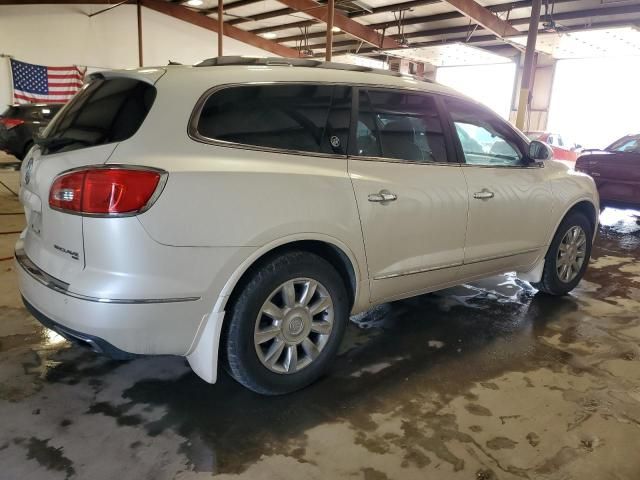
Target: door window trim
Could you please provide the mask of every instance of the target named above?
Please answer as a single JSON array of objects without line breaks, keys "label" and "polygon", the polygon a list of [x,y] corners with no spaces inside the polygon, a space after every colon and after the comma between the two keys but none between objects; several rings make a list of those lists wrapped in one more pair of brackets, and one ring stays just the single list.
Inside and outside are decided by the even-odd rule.
[{"label": "door window trim", "polygon": [[[299,81],[271,81],[267,82],[246,82],[217,85],[205,91],[203,95],[197,101],[188,121],[187,133],[190,138],[198,142],[223,147],[256,151],[325,158],[344,159],[348,158],[348,154],[340,154],[321,152],[303,151],[299,150],[255,145],[239,143],[216,139],[204,136],[198,130],[198,123],[204,106],[210,97],[222,90],[233,88],[242,87],[276,86],[281,85],[311,85],[341,87],[346,87],[351,88],[352,101],[351,112],[353,116],[353,100],[354,90],[353,85],[342,82],[321,82]],[[350,118],[350,135],[353,127],[353,118]]]},{"label": "door window trim", "polygon": [[[351,122],[352,122],[351,137],[349,143],[348,157],[353,160],[357,160],[404,164],[411,165],[436,166],[460,166],[448,127],[447,118],[443,116],[442,107],[440,103],[442,97],[447,95],[416,89],[379,85],[357,84],[359,85],[353,85],[352,98],[353,106]],[[370,90],[415,94],[426,96],[433,98],[442,128],[445,141],[445,148],[448,162],[428,162],[412,161],[387,157],[369,156],[357,155],[357,125],[359,113],[360,90],[365,89],[367,95]],[[452,98],[458,98],[454,96],[449,96]]]},{"label": "door window trim", "polygon": [[[268,81],[236,82],[216,85],[206,90],[197,100],[188,120],[187,129],[187,135],[195,142],[221,147],[255,151],[324,158],[360,160],[413,165],[436,166],[460,166],[452,134],[447,127],[448,116],[439,104],[444,98],[459,99],[457,95],[426,91],[420,88],[408,86],[393,86],[378,84],[320,81],[296,81],[284,80],[282,81]],[[213,94],[228,88],[251,86],[265,86],[268,85],[317,85],[350,87],[352,98],[349,141],[347,154],[334,154],[322,152],[311,152],[236,143],[207,137],[198,132],[197,125],[205,103]],[[359,88],[413,93],[432,96],[436,102],[445,137],[448,162],[411,162],[393,158],[357,156],[353,154],[357,128],[358,102]]]},{"label": "door window trim", "polygon": [[472,164],[466,162],[466,158],[463,151],[459,136],[456,131],[455,124],[452,117],[445,104],[444,98],[441,97],[442,107],[446,116],[448,129],[453,137],[453,142],[455,146],[455,150],[458,161],[461,166],[467,168],[497,168],[502,169],[506,168],[511,169],[534,169],[545,168],[544,162],[535,162],[530,160],[527,155],[528,146],[528,142],[521,138],[517,131],[509,122],[502,119],[496,114],[486,107],[480,104],[456,97],[450,97],[457,101],[463,102],[481,110],[488,111],[505,124],[519,141],[518,145],[522,150],[524,163],[520,165],[494,165]]}]

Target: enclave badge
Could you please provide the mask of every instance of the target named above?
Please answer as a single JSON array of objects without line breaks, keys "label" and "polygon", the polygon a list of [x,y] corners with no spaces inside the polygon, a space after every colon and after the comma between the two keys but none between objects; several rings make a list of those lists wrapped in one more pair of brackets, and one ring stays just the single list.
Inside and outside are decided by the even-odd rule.
[{"label": "enclave badge", "polygon": [[25,184],[29,184],[31,176],[31,172],[33,167],[33,161],[34,163],[33,157],[30,157],[25,167]]}]

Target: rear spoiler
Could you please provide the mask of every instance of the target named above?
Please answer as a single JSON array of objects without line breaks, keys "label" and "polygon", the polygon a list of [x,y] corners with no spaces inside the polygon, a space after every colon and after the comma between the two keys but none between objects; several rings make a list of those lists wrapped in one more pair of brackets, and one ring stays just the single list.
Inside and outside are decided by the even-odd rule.
[{"label": "rear spoiler", "polygon": [[166,69],[161,67],[150,67],[150,68],[114,70],[106,70],[90,74],[87,78],[90,81],[98,79],[105,79],[119,77],[131,78],[154,85],[166,73]]}]

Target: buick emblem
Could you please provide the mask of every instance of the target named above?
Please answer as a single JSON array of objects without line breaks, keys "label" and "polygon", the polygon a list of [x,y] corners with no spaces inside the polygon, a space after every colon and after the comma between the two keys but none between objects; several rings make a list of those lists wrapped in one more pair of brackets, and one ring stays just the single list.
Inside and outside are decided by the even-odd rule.
[{"label": "buick emblem", "polygon": [[33,157],[30,157],[25,168],[25,184],[29,184],[31,176],[31,172],[33,168]]}]

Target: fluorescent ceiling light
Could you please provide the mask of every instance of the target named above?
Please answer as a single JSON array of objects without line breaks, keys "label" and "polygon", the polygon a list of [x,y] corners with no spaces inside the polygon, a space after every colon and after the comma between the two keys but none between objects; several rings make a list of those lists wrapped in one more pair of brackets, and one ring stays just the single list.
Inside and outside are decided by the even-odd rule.
[{"label": "fluorescent ceiling light", "polygon": [[[557,59],[617,57],[640,56],[640,31],[632,26],[612,28],[594,29],[571,32],[564,32],[540,33],[537,38],[536,49],[548,54]],[[527,39],[525,35],[506,38],[511,42],[520,46],[526,46]]]},{"label": "fluorescent ceiling light", "polygon": [[369,5],[363,1],[359,0],[353,0],[352,3],[357,6],[370,13],[374,12],[373,11],[373,7]]},{"label": "fluorescent ceiling light", "polygon": [[277,36],[277,34],[273,32],[266,32],[260,35],[266,39],[275,39]]},{"label": "fluorescent ceiling light", "polygon": [[185,3],[187,3],[187,5],[195,7],[203,5],[203,0],[189,0]]},{"label": "fluorescent ceiling light", "polygon": [[479,48],[460,43],[451,43],[442,45],[412,48],[411,46],[405,48],[390,50],[386,52],[393,56],[407,59],[418,62],[425,62],[438,67],[478,65],[483,65],[509,63],[510,59]]}]

